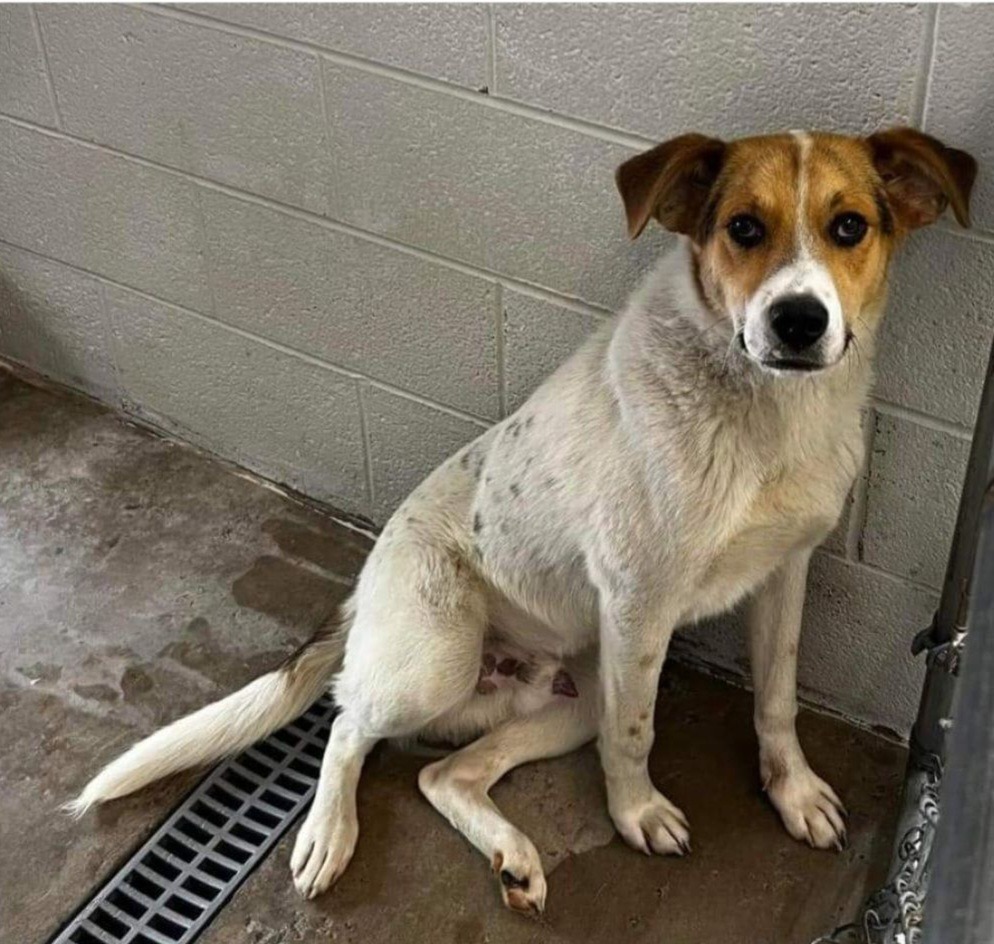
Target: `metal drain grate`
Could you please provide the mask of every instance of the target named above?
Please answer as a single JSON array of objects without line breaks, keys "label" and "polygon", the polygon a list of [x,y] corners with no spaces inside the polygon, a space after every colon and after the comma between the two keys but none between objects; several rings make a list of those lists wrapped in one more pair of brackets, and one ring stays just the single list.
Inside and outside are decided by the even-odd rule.
[{"label": "metal drain grate", "polygon": [[311,801],[319,774],[320,765],[335,709],[330,697],[324,696],[295,721],[237,757],[216,767],[154,834],[52,940],[49,944],[187,944],[195,939]]}]

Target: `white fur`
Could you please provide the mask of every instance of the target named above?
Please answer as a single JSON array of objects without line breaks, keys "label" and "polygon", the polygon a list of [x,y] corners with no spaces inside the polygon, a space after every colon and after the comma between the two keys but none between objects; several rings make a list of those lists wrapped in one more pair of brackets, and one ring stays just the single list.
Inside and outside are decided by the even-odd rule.
[{"label": "white fur", "polygon": [[[354,795],[363,759],[378,738],[482,739],[423,771],[419,786],[435,807],[503,872],[502,893],[508,906],[524,911],[541,910],[547,891],[535,847],[500,814],[487,792],[515,764],[569,750],[597,735],[611,816],[627,842],[644,852],[681,853],[690,848],[686,818],[652,783],[647,768],[659,674],[674,627],[727,609],[752,592],[760,615],[753,620],[758,729],[767,788],[791,832],[821,847],[839,843],[843,832],[830,788],[810,771],[793,730],[796,647],[808,554],[835,523],[862,458],[859,412],[869,384],[868,366],[856,357],[849,368],[786,380],[763,372],[732,343],[734,329],[705,312],[691,289],[689,248],[685,245],[657,266],[618,319],[600,330],[516,412],[445,462],[418,487],[392,517],[370,555],[353,594],[344,660],[332,686],[339,707],[314,805],[300,833],[292,862],[296,885],[310,897],[327,888],[348,864],[358,836]],[[303,706],[267,679],[141,743],[86,787],[78,806],[121,794],[179,766],[238,748]],[[538,666],[565,666],[578,685],[577,699],[551,694],[545,669],[522,688],[482,696],[475,691],[483,648],[497,644],[533,655]]]},{"label": "white fur", "polygon": [[828,312],[828,326],[819,344],[821,361],[829,367],[840,360],[847,346],[845,320],[839,295],[830,272],[814,255],[815,241],[812,237],[807,209],[808,205],[810,174],[809,159],[812,143],[810,135],[797,130],[793,134],[798,146],[798,161],[797,204],[795,212],[795,257],[790,263],[775,271],[761,284],[746,304],[743,319],[743,337],[747,352],[760,363],[776,360],[783,355],[770,323],[769,308],[777,299],[791,295],[811,295],[820,300]]},{"label": "white fur", "polygon": [[138,743],[103,769],[65,809],[79,817],[93,805],[132,793],[157,780],[179,771],[211,762],[221,757],[239,752],[298,716],[327,688],[327,676],[341,660],[345,637],[338,635],[310,649],[293,673],[278,671],[261,676],[238,691],[166,726]]}]

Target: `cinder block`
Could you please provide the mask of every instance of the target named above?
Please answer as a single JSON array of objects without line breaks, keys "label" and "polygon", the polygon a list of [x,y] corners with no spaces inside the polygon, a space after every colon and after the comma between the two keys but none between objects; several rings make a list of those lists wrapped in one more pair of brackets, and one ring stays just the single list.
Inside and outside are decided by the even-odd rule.
[{"label": "cinder block", "polygon": [[30,5],[3,4],[0,8],[0,112],[44,125],[55,126],[56,120],[46,81],[44,60],[32,22],[32,14]]},{"label": "cinder block", "polygon": [[967,427],[973,427],[994,332],[993,290],[994,246],[936,229],[916,234],[905,248],[892,281],[893,287],[878,347],[876,394],[885,399]]},{"label": "cinder block", "polygon": [[60,6],[38,7],[65,130],[131,153],[294,205],[320,211],[324,208],[325,169],[324,130],[317,57],[123,6]]},{"label": "cinder block", "polygon": [[487,22],[485,5],[479,4],[365,4],[228,3],[223,4],[180,4],[182,8],[228,22],[254,28],[280,36],[475,88],[486,85]]},{"label": "cinder block", "polygon": [[619,305],[631,290],[643,266],[670,242],[654,227],[633,246],[626,238],[622,205],[613,185],[614,168],[634,152],[612,143],[387,78],[324,63],[331,176],[329,215],[376,233],[607,306]]},{"label": "cinder block", "polygon": [[578,312],[506,287],[503,291],[504,330],[504,361],[507,407],[509,413],[517,409],[538,385],[572,354],[603,321],[591,315]]},{"label": "cinder block", "polygon": [[0,119],[0,239],[205,312],[211,309],[202,249],[202,232],[196,188],[183,180],[77,143],[12,125]]},{"label": "cinder block", "polygon": [[364,409],[369,440],[374,496],[372,518],[382,525],[407,495],[443,461],[484,431],[484,427],[371,385],[365,385],[363,389]]},{"label": "cinder block", "polygon": [[994,8],[983,5],[941,5],[938,15],[937,33],[924,129],[948,144],[968,151],[981,163],[973,203],[973,224],[989,231],[994,230],[994,97],[991,93],[990,72],[991,49],[994,45]]},{"label": "cinder block", "polygon": [[499,409],[496,346],[497,315],[494,283],[277,212],[216,193],[204,192],[203,204],[214,301],[219,319],[336,364],[455,407],[496,419]]},{"label": "cinder block", "polygon": [[85,390],[107,402],[116,403],[118,399],[117,384],[109,344],[99,282],[91,276],[39,256],[0,243],[0,353],[66,385]]},{"label": "cinder block", "polygon": [[[917,709],[924,669],[923,660],[911,657],[910,644],[915,634],[929,624],[938,601],[937,594],[865,567],[817,553],[813,557],[809,576],[799,660],[799,690],[804,700],[869,724],[881,725],[906,738]],[[681,632],[673,652],[748,678],[747,636],[742,608],[737,612]]]},{"label": "cinder block", "polygon": [[939,588],[943,580],[970,448],[970,442],[881,413],[876,417],[876,428],[870,462],[865,528],[861,539],[862,557],[866,562]]},{"label": "cinder block", "polygon": [[368,501],[356,381],[248,339],[172,306],[155,302],[133,292],[108,286],[104,289],[114,337],[114,348],[124,393],[135,412],[220,455],[310,495],[353,511],[365,512]]},{"label": "cinder block", "polygon": [[924,6],[605,5],[496,5],[496,86],[499,95],[659,139],[692,130],[730,136],[802,127],[857,132],[911,120],[917,77],[922,66],[927,18]]}]

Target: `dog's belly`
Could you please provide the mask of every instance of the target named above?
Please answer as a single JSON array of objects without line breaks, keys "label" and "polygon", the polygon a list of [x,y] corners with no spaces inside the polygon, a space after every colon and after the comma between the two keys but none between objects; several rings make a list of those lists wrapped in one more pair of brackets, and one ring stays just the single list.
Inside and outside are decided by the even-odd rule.
[{"label": "dog's belly", "polygon": [[598,626],[597,595],[585,579],[575,576],[575,583],[567,588],[553,577],[537,575],[520,579],[506,591],[491,586],[487,594],[488,620],[495,635],[528,652],[562,658],[579,652],[596,642]]}]

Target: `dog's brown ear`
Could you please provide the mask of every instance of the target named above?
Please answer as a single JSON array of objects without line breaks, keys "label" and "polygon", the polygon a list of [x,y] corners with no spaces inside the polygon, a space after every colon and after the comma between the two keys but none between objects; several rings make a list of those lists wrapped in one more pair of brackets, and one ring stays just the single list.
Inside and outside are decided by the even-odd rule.
[{"label": "dog's brown ear", "polygon": [[712,186],[720,171],[727,146],[720,140],[692,133],[672,139],[628,160],[617,169],[615,177],[626,211],[629,235],[634,239],[641,233],[648,221],[653,216],[668,230],[689,235],[696,234],[703,209]]},{"label": "dog's brown ear", "polygon": [[969,208],[970,193],[977,173],[977,162],[966,152],[945,146],[935,138],[910,128],[900,127],[873,134],[867,139],[872,151],[875,166],[882,179],[887,197],[898,220],[907,229],[914,229],[934,222],[950,204],[960,226],[970,226]]}]

